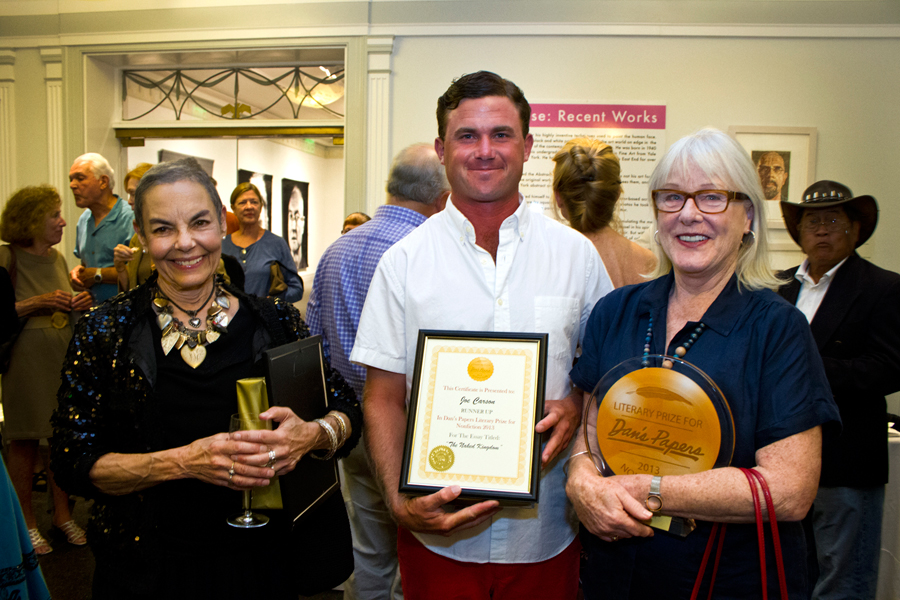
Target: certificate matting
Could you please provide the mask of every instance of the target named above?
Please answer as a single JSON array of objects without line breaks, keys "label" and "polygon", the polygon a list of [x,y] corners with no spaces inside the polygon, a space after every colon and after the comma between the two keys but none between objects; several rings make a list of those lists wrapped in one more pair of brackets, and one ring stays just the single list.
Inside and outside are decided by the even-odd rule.
[{"label": "certificate matting", "polygon": [[431,493],[450,484],[463,487],[461,497],[526,503],[537,502],[540,465],[540,437],[534,431],[535,424],[542,417],[547,335],[485,332],[456,332],[421,330],[419,335],[400,485],[401,493]]}]

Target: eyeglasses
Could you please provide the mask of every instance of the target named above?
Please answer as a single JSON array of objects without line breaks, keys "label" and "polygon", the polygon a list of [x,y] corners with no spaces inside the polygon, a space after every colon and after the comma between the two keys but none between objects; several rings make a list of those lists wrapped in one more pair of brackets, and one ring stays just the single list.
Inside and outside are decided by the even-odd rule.
[{"label": "eyeglasses", "polygon": [[659,212],[672,213],[680,212],[689,198],[693,198],[696,206],[701,213],[714,214],[724,212],[731,201],[742,201],[751,199],[746,194],[739,192],[712,189],[696,191],[692,193],[671,189],[652,190],[651,195]]},{"label": "eyeglasses", "polygon": [[830,233],[834,233],[848,229],[848,222],[841,218],[823,219],[816,217],[802,218],[800,226],[803,231],[814,232],[818,230],[820,226],[824,225],[826,231]]}]

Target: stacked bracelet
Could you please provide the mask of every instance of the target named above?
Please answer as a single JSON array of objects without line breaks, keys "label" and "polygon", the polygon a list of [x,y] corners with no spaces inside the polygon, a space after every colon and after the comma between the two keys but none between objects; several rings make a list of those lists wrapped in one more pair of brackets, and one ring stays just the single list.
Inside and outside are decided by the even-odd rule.
[{"label": "stacked bracelet", "polygon": [[330,416],[334,417],[337,421],[340,429],[340,437],[338,447],[343,446],[347,439],[347,429],[346,425],[344,421],[336,411],[331,411],[325,416]]},{"label": "stacked bracelet", "polygon": [[316,454],[323,451],[316,451],[310,452],[310,455],[319,460],[328,460],[332,458],[338,448],[338,441],[336,433],[330,424],[322,418],[313,421],[316,423],[324,430],[328,436],[330,443],[330,449],[323,455]]}]

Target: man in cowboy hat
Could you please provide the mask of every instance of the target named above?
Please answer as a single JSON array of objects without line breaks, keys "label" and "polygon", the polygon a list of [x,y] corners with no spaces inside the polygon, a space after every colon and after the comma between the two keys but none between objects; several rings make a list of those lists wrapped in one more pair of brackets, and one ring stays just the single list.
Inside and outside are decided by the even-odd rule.
[{"label": "man in cowboy hat", "polygon": [[807,257],[801,265],[786,272],[792,279],[778,291],[808,317],[841,417],[843,430],[824,436],[820,487],[812,509],[812,520],[820,574],[812,598],[874,598],[876,593],[884,487],[888,480],[888,465],[885,396],[900,390],[900,275],[877,267],[854,251],[871,237],[877,223],[878,207],[873,196],[854,197],[850,189],[838,182],[823,180],[807,188],[800,204],[781,201],[783,219],[791,236]]}]

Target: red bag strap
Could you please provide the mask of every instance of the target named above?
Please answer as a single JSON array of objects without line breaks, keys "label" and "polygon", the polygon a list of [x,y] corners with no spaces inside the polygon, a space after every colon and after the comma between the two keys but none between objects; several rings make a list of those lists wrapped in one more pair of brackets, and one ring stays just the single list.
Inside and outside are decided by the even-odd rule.
[{"label": "red bag strap", "polygon": [[[787,600],[788,596],[787,592],[786,579],[783,562],[783,558],[780,541],[780,536],[777,525],[777,520],[772,499],[769,488],[762,474],[755,469],[747,469],[745,474],[748,474],[748,480],[752,475],[759,484],[766,502],[772,536],[776,567],[778,578],[780,595],[783,600]],[[763,540],[761,540],[761,556],[764,557],[764,553]],[[756,488],[751,479],[751,486],[756,494]],[[758,514],[758,522],[762,516]]]},{"label": "red bag strap", "polygon": [[[754,469],[739,468],[748,480],[754,505],[760,560],[760,565],[763,600],[767,600],[767,575],[765,553],[764,524],[757,482],[762,490],[768,512],[774,548],[779,585],[780,596],[782,600],[788,600],[785,574],[779,534],[774,506],[768,486],[763,475]],[[708,593],[707,600],[711,598],[723,546],[726,528],[726,524],[714,523],[701,563],[691,596],[691,600],[696,600],[698,596],[700,587],[717,534],[720,534]]]}]

